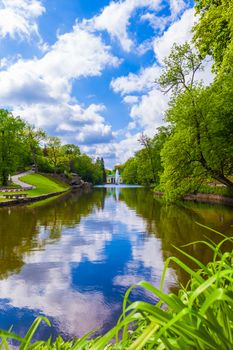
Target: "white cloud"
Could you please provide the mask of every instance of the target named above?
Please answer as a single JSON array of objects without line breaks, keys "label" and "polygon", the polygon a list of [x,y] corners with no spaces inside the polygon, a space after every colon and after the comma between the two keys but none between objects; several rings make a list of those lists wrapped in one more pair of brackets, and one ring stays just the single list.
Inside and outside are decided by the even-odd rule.
[{"label": "white cloud", "polygon": [[143,95],[141,99],[140,103],[136,104],[132,106],[130,114],[134,121],[136,121],[142,128],[146,130],[146,133],[150,136],[154,135],[156,131],[156,128],[164,124],[163,116],[164,118],[164,113],[168,106],[168,96],[163,94],[160,90],[152,89],[147,95]]},{"label": "white cloud", "polygon": [[38,127],[45,129],[49,133],[53,135],[55,131],[62,139],[64,143],[70,143],[72,142],[81,144],[88,143],[86,144],[94,143],[108,142],[113,139],[113,134],[110,125],[106,124],[101,112],[104,106],[92,104],[86,108],[82,108],[81,105],[62,102],[58,104],[50,104],[34,103],[30,105],[26,104],[16,106],[13,110],[13,115],[19,115],[27,121]]},{"label": "white cloud", "polygon": [[170,0],[170,5],[171,15],[172,17],[176,17],[178,15],[185,9],[188,4],[187,3],[190,2],[186,0],[186,2],[182,0]]},{"label": "white cloud", "polygon": [[126,104],[134,104],[138,102],[139,98],[138,96],[128,95],[124,97],[123,100]]},{"label": "white cloud", "polygon": [[120,143],[115,144],[116,164],[121,164],[131,157],[134,156],[135,152],[142,148],[142,147],[138,141],[140,137],[140,133],[132,134],[134,133],[127,132],[124,139],[119,142]]},{"label": "white cloud", "polygon": [[104,125],[103,123],[95,124],[90,125],[86,125],[82,128],[81,132],[77,135],[76,139],[79,144],[95,144],[99,143],[108,142],[112,140],[113,136],[110,125]]},{"label": "white cloud", "polygon": [[137,74],[130,73],[128,76],[120,77],[111,81],[111,86],[115,93],[116,92],[121,93],[121,95],[130,94],[128,93],[137,92],[142,92],[149,89],[153,88],[155,79],[161,74],[161,70],[159,66],[153,65],[153,66],[143,69]]},{"label": "white cloud", "polygon": [[152,28],[153,28],[156,30],[160,29],[158,30],[162,31],[167,24],[169,23],[170,19],[170,17],[168,16],[159,16],[153,13],[149,12],[147,12],[141,16],[141,20],[144,21],[148,21]]},{"label": "white cloud", "polygon": [[192,33],[191,31],[194,24],[194,9],[187,9],[183,14],[181,18],[170,26],[167,31],[164,32],[162,36],[155,38],[154,45],[154,51],[157,59],[160,64],[162,64],[164,59],[169,53],[174,43],[181,44],[192,39]]},{"label": "white cloud", "polygon": [[95,17],[92,22],[94,26],[97,30],[106,30],[112,37],[118,39],[122,47],[125,51],[129,52],[133,45],[133,40],[129,37],[128,30],[127,30],[130,23],[130,19],[132,15],[136,9],[146,7],[152,10],[158,9],[161,2],[161,0],[127,0],[116,2],[112,1],[109,5],[105,7],[100,15]]},{"label": "white cloud", "polygon": [[19,37],[22,38],[29,38],[33,35],[39,36],[38,31],[37,18],[42,15],[46,11],[42,4],[40,0],[0,0],[0,37],[4,38],[8,35],[13,38]]},{"label": "white cloud", "polygon": [[[138,126],[146,130],[148,134],[152,136],[155,132],[157,127],[161,126],[164,123],[163,118],[163,114],[167,107],[168,97],[165,95],[155,87],[155,79],[158,78],[161,73],[161,68],[155,64],[153,66],[143,69],[137,74],[130,73],[128,76],[120,77],[111,82],[111,86],[114,91],[126,96],[122,100],[131,106],[130,115],[133,120],[133,124],[131,121],[128,126],[130,130],[137,126]],[[140,96],[130,96],[125,94],[134,92],[143,94]]]},{"label": "white cloud", "polygon": [[82,147],[83,151],[91,155],[93,158],[102,157],[104,158],[106,167],[112,168],[116,164],[121,164],[125,162],[129,158],[133,156],[135,152],[139,150],[142,147],[138,141],[140,137],[140,132],[137,133],[129,132],[127,127],[123,132],[123,139],[118,142],[113,139],[112,143],[101,144],[101,143],[94,146],[86,146]]},{"label": "white cloud", "polygon": [[14,113],[21,116],[31,123],[44,128],[48,131],[66,132],[70,132],[70,137],[81,142],[95,142],[106,141],[112,138],[111,127],[105,123],[103,116],[101,116],[103,109],[103,105],[91,104],[88,108],[81,107],[71,94],[74,79],[90,76],[99,76],[106,66],[118,66],[119,60],[111,54],[110,47],[106,46],[100,37],[82,29],[77,25],[75,25],[72,32],[60,36],[57,41],[41,59],[36,59],[26,60],[20,59],[15,63],[9,66],[4,70],[0,71],[0,83],[1,87],[0,96],[2,105],[10,106]]},{"label": "white cloud", "polygon": [[23,60],[21,59],[6,70],[0,72],[0,83],[2,87],[0,93],[0,97],[3,103],[11,104],[11,102],[23,101],[27,103],[40,100],[43,102],[52,99],[58,99],[66,102],[70,97],[73,79],[90,76],[98,76],[106,66],[115,66],[119,64],[119,60],[110,53],[110,48],[103,43],[100,37],[81,29],[76,25],[72,32],[60,36],[57,41],[45,55],[41,59]]}]

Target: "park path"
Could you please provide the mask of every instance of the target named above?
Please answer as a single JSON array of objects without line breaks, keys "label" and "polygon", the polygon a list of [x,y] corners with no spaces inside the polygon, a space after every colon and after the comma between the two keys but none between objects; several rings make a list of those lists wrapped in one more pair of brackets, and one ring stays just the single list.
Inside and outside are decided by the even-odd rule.
[{"label": "park path", "polygon": [[13,183],[14,183],[20,186],[24,189],[27,190],[25,189],[29,190],[27,189],[32,189],[36,188],[36,187],[23,182],[19,178],[26,175],[32,174],[35,172],[32,170],[30,170],[28,171],[14,175],[11,178]]}]

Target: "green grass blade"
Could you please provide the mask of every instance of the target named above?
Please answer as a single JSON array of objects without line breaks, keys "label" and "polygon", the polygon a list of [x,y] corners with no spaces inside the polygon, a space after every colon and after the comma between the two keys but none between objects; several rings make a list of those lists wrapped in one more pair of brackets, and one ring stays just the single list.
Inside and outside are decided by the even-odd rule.
[{"label": "green grass blade", "polygon": [[44,316],[41,316],[37,317],[31,326],[29,330],[24,338],[22,343],[19,349],[20,350],[26,350],[33,336],[42,320],[45,321],[48,326],[51,326],[51,324],[49,320],[45,317]]}]

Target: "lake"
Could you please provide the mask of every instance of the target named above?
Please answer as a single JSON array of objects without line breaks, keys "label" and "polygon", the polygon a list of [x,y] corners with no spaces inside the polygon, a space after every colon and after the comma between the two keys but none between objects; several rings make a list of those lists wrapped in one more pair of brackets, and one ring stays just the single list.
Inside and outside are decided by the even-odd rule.
[{"label": "lake", "polygon": [[[71,192],[59,197],[27,206],[0,208],[0,328],[7,329],[13,324],[13,331],[23,336],[37,315],[46,315],[54,325],[51,329],[44,325],[39,326],[36,338],[47,338],[51,332],[55,337],[59,332],[65,339],[81,335],[100,325],[99,335],[114,325],[120,315],[123,296],[128,287],[142,279],[159,286],[165,259],[170,256],[175,255],[187,262],[175,248],[191,242],[205,239],[210,236],[215,242],[221,239],[218,235],[198,225],[197,222],[206,225],[227,235],[233,235],[233,208],[218,205],[196,204],[189,202],[174,206],[166,206],[148,190],[141,188],[124,188],[118,187],[97,188],[89,192]],[[168,269],[164,290],[175,291],[179,282],[185,284],[188,278],[175,264]],[[207,263],[212,254],[206,246],[196,243],[184,249]],[[151,299],[151,295],[145,295],[141,289],[135,289],[130,299]]]}]

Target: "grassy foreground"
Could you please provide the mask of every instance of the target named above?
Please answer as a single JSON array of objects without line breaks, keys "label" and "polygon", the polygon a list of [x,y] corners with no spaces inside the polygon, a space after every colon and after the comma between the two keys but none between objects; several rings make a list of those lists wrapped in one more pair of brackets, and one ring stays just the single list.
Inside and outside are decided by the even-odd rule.
[{"label": "grassy foreground", "polygon": [[[135,350],[163,349],[174,350],[205,350],[214,349],[229,350],[233,348],[233,250],[222,253],[221,248],[226,241],[233,243],[232,239],[225,238],[218,245],[208,242],[198,242],[206,245],[213,251],[213,261],[206,266],[199,261],[183,252],[184,255],[196,263],[198,269],[194,271],[177,258],[171,257],[166,262],[160,290],[144,281],[132,287],[127,291],[123,303],[123,312],[116,326],[103,336],[88,340],[92,332],[82,338],[64,342],[62,338],[58,337],[55,342],[43,341],[32,342],[33,335],[41,321],[45,321],[50,326],[50,322],[44,317],[38,317],[33,324],[24,338],[19,337],[11,332],[0,331],[1,344],[0,348],[8,349],[8,341],[14,339],[20,343],[20,350],[27,349],[60,349],[93,350],[118,350],[122,349]],[[166,270],[171,260],[190,274],[190,280],[185,288],[181,287],[178,294],[166,294],[162,292],[162,287]],[[156,296],[160,300],[156,305],[139,301],[133,303],[129,302],[131,290],[139,285]]]},{"label": "grassy foreground", "polygon": [[[71,187],[65,183],[54,178],[52,176],[39,174],[29,174],[31,175],[26,175],[21,177],[20,179],[27,184],[35,186],[36,187],[35,189],[19,192],[23,194],[23,193],[28,194],[29,197],[41,196],[42,195],[57,192],[61,192],[66,190]],[[1,201],[6,201],[6,199],[2,198],[1,197]],[[0,192],[0,195],[6,194],[4,192]],[[8,193],[18,193],[13,191],[11,192]]]}]

